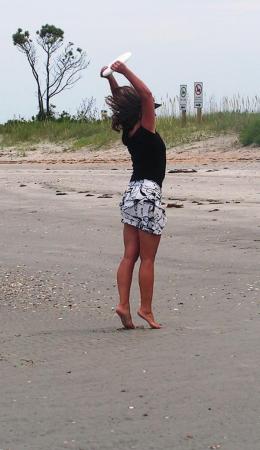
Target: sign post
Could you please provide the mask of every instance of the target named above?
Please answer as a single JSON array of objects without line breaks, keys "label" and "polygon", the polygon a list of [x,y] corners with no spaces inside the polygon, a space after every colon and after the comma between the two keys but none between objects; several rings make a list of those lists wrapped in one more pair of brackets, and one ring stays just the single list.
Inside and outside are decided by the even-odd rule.
[{"label": "sign post", "polygon": [[180,109],[182,113],[182,126],[185,126],[186,124],[186,120],[187,102],[187,85],[180,85],[180,98],[179,102],[180,106]]},{"label": "sign post", "polygon": [[194,85],[194,108],[198,109],[197,110],[197,119],[200,124],[202,120],[203,96],[203,83],[201,82],[195,82]]}]

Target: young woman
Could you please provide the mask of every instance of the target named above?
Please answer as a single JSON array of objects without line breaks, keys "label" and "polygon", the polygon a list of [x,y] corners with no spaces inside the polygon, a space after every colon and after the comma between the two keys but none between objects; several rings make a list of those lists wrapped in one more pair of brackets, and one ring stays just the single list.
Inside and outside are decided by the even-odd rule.
[{"label": "young woman", "polygon": [[[116,309],[124,327],[128,329],[135,328],[131,316],[129,300],[133,271],[136,262],[140,256],[139,281],[141,302],[138,314],[141,318],[147,321],[151,328],[158,329],[162,326],[155,320],[152,309],[152,304],[154,280],[154,263],[162,231],[166,222],[165,212],[161,205],[161,189],[163,180],[165,176],[166,156],[166,146],[155,128],[155,108],[160,105],[155,104],[151,90],[124,64],[118,61],[111,66],[113,71],[123,74],[132,85],[119,87],[113,75],[107,76],[113,96],[107,96],[106,101],[112,111],[112,128],[116,131],[122,130],[122,140],[127,147],[132,159],[133,171],[129,185],[123,196],[120,206],[122,221],[124,225],[123,234],[125,251],[117,272],[117,281],[120,301]],[[101,71],[102,76],[105,66]]]}]

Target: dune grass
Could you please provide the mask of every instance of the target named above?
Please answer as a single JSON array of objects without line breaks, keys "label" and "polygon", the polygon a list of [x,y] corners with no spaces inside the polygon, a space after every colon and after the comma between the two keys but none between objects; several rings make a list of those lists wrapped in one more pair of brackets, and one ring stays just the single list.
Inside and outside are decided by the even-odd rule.
[{"label": "dune grass", "polygon": [[256,116],[260,118],[260,114],[227,112],[221,112],[217,113],[210,113],[203,115],[203,119],[201,124],[198,123],[196,116],[189,116],[187,119],[187,123],[185,127],[183,127],[180,118],[168,117],[158,117],[158,130],[164,138],[167,144],[167,147],[171,147],[179,144],[202,140],[211,136],[215,136],[223,134],[234,133],[238,134],[250,123],[254,120]]},{"label": "dune grass", "polygon": [[70,121],[65,120],[63,121],[33,121],[29,122],[23,121],[10,121],[4,125],[0,125],[0,135],[2,136],[1,145],[4,146],[15,146],[21,144],[36,144],[44,141],[54,143],[70,143],[71,149],[86,147],[98,148],[104,145],[107,145],[117,139],[118,137],[111,129],[108,122],[99,120],[90,122]]},{"label": "dune grass", "polygon": [[[120,140],[120,134],[114,132],[111,128],[110,120],[98,120],[86,122],[65,120],[63,121],[48,121],[44,122],[30,121],[10,121],[3,125],[0,125],[0,147],[17,146],[31,145],[43,142],[66,144],[67,150],[75,150],[86,147],[95,150],[104,147],[108,147],[113,145],[113,143]],[[246,129],[255,130],[255,123],[260,123],[260,113],[232,112],[217,112],[203,115],[203,119],[201,124],[198,123],[196,117],[192,115],[187,117],[187,124],[183,128],[181,118],[169,115],[157,117],[157,129],[164,139],[168,148],[177,145],[189,142],[201,140],[211,136],[234,132],[240,135],[244,145],[251,141],[247,138]],[[260,132],[253,142],[258,143]]]}]

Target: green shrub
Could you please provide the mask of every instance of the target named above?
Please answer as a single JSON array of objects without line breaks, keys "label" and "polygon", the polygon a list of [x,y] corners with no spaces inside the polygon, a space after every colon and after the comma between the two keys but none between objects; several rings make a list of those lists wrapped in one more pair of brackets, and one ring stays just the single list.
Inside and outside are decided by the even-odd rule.
[{"label": "green shrub", "polygon": [[240,140],[243,145],[246,146],[253,144],[256,144],[260,146],[260,118],[257,118],[251,122],[246,125],[242,130],[240,134]]}]

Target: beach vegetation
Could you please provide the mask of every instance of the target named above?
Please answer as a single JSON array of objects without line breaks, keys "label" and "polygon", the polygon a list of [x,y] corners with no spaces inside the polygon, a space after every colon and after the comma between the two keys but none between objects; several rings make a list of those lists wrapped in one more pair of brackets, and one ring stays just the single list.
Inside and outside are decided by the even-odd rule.
[{"label": "beach vegetation", "polygon": [[258,117],[253,120],[249,123],[241,130],[240,135],[240,140],[243,145],[246,146],[254,144],[258,146],[260,146],[260,117]]},{"label": "beach vegetation", "polygon": [[[1,147],[14,146],[18,147],[27,144],[31,146],[45,142],[60,144],[65,144],[66,151],[75,150],[85,148],[93,150],[105,147],[110,147],[120,140],[120,136],[111,129],[111,122],[109,118],[109,112],[98,110],[95,99],[92,97],[88,99],[84,99],[74,115],[67,112],[55,113],[51,119],[41,121],[34,117],[29,120],[22,118],[10,120],[0,126],[0,133]],[[177,99],[167,99],[163,104],[157,119],[157,129],[165,141],[167,148],[187,143],[198,141],[219,135],[232,134],[239,136],[243,145],[254,143],[259,145],[260,112],[258,110],[258,100],[253,106],[249,101],[242,103],[234,100],[229,102],[225,100],[224,105],[219,112],[212,107],[205,108],[201,124],[197,120],[196,114],[191,110],[187,112],[187,119],[186,126],[183,126],[181,117],[176,107]]]}]

